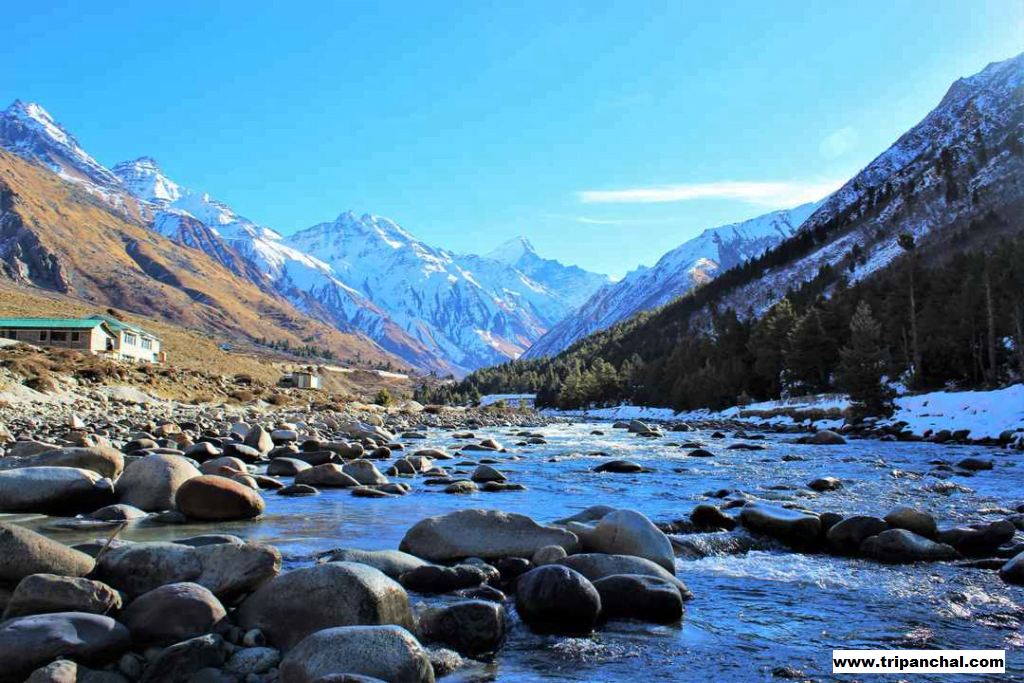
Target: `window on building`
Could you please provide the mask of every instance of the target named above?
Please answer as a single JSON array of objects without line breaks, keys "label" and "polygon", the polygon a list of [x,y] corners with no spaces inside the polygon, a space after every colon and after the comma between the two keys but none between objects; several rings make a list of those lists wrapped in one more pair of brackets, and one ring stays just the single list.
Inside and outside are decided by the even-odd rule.
[{"label": "window on building", "polygon": [[51,341],[58,342],[63,342],[67,340],[67,333],[63,331],[52,331],[50,334]]},{"label": "window on building", "polygon": [[143,349],[150,350],[152,349],[152,340],[151,340],[147,338],[143,338],[141,342],[141,345]]},{"label": "window on building", "polygon": [[76,331],[75,331],[71,333],[71,341],[76,343],[80,341],[80,332]]},{"label": "window on building", "polygon": [[132,333],[124,333],[124,343],[128,345],[136,345],[136,335]]},{"label": "window on building", "polygon": [[39,333],[39,341],[46,341],[47,339],[47,331],[42,329]]}]

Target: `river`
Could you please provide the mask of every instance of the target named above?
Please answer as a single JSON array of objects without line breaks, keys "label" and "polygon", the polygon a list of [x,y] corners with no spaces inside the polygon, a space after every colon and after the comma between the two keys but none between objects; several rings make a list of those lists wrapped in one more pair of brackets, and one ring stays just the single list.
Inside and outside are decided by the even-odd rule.
[{"label": "river", "polygon": [[[1024,497],[1024,470],[1021,453],[980,447],[856,441],[840,446],[796,445],[791,436],[769,435],[763,440],[712,438],[710,432],[670,433],[659,439],[640,438],[606,424],[581,422],[540,428],[549,444],[517,448],[516,428],[478,430],[477,437],[494,437],[510,448],[497,467],[528,491],[448,495],[413,478],[410,495],[389,499],[354,498],[345,490],[326,490],[316,497],[290,498],[267,492],[268,513],[256,522],[162,527],[144,523],[127,528],[121,537],[130,540],[166,540],[217,530],[278,546],[289,568],[309,562],[316,552],[336,547],[396,548],[406,530],[421,518],[471,506],[523,513],[543,522],[565,517],[596,503],[632,508],[659,522],[685,518],[696,503],[718,489],[737,489],[768,500],[797,501],[813,511],[881,515],[900,503],[931,511],[942,525],[1000,519],[1006,515],[984,510],[1019,505]],[[865,560],[798,554],[771,545],[736,555],[712,542],[722,536],[698,535],[694,543],[710,552],[706,558],[677,560],[677,573],[695,594],[680,625],[656,626],[630,622],[610,622],[590,638],[539,637],[516,620],[507,642],[493,663],[468,669],[444,680],[485,680],[527,682],[580,681],[767,681],[776,667],[789,667],[814,680],[851,680],[831,673],[831,649],[1007,649],[1007,674],[963,677],[966,681],[1024,680],[1024,588],[1005,585],[994,572],[959,568],[947,563],[887,566]],[[996,468],[969,476],[954,474],[945,480],[959,486],[946,494],[927,488],[939,481],[934,467],[972,455],[992,457]],[[13,518],[68,543],[98,535],[52,528],[52,520],[22,516]],[[602,461],[632,459],[655,471],[641,474],[597,474],[591,470]],[[453,449],[465,441],[454,441],[451,432],[434,430],[411,447]],[[807,481],[826,475],[842,479],[842,489],[818,494],[806,488]],[[713,458],[690,458],[679,442],[698,441],[715,454]],[[728,450],[737,441],[764,445],[762,451]],[[913,681],[951,681],[957,676],[916,674]],[[473,460],[489,454],[466,453]],[[787,454],[804,460],[782,460]],[[869,680],[899,680],[878,676]]]}]

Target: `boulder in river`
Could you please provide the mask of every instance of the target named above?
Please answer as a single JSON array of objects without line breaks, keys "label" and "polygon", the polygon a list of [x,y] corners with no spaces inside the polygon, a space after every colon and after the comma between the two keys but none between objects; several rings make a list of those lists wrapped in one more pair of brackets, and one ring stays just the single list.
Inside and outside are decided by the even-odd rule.
[{"label": "boulder in river", "polygon": [[283,659],[279,671],[280,683],[313,683],[326,680],[337,680],[333,675],[354,674],[392,683],[434,683],[435,677],[428,653],[407,629],[391,625],[355,626],[328,628],[314,633],[297,644]]},{"label": "boulder in river", "polygon": [[298,458],[286,457],[277,457],[270,461],[267,470],[267,474],[273,476],[295,476],[300,472],[311,468],[311,465],[305,461]]},{"label": "boulder in river", "polygon": [[114,488],[112,481],[91,470],[69,467],[42,466],[5,470],[0,470],[0,512],[32,512],[50,514],[71,514],[91,511],[113,502]]},{"label": "boulder in river", "polygon": [[938,561],[955,559],[959,556],[954,548],[943,543],[937,543],[904,529],[891,529],[866,539],[861,546],[861,552],[878,561],[895,564],[911,563],[922,561]]},{"label": "boulder in river", "polygon": [[682,618],[684,610],[683,598],[674,584],[666,579],[643,575],[611,575],[592,583],[600,595],[604,619],[633,619],[657,623],[674,623]]},{"label": "boulder in river", "polygon": [[119,611],[122,605],[122,599],[119,593],[101,582],[79,577],[58,576],[51,574],[40,573],[27,576],[18,583],[3,614],[5,620],[20,616],[61,612],[82,612],[96,614],[105,614],[111,611]]},{"label": "boulder in river", "polygon": [[858,515],[845,518],[831,527],[826,535],[828,546],[834,552],[840,554],[853,554],[859,551],[862,544],[867,538],[881,533],[889,528],[888,523],[877,517]]},{"label": "boulder in river", "polygon": [[135,646],[166,646],[211,632],[228,614],[221,603],[209,590],[195,583],[186,582],[164,585],[134,599],[120,618],[129,629]]},{"label": "boulder in river", "polygon": [[64,612],[51,614],[19,617],[0,623],[0,651],[3,655],[3,664],[0,668],[0,683],[21,683],[36,669],[62,657],[89,665],[102,665],[114,660],[129,649],[130,636],[127,628],[107,616],[76,612]]},{"label": "boulder in river", "polygon": [[692,599],[692,594],[686,585],[672,573],[655,563],[639,557],[624,555],[610,555],[599,553],[582,553],[569,556],[555,563],[568,567],[581,574],[593,582],[613,575],[630,574],[655,577],[669,581],[677,589],[684,600]]},{"label": "boulder in river", "polygon": [[61,448],[45,452],[35,456],[21,466],[26,467],[40,467],[44,466],[80,468],[93,471],[106,478],[115,479],[121,474],[124,468],[124,458],[120,451],[108,446],[95,446],[91,447],[75,447]]},{"label": "boulder in river", "polygon": [[1024,551],[1005,563],[998,573],[1004,582],[1016,585],[1024,585]]},{"label": "boulder in river", "polygon": [[262,514],[265,508],[265,502],[258,492],[231,479],[215,475],[203,475],[184,482],[177,491],[176,499],[178,510],[190,519],[209,521],[221,521],[253,518]]},{"label": "boulder in river", "polygon": [[737,524],[736,520],[716,506],[711,504],[704,503],[696,505],[691,512],[690,519],[693,524],[702,529],[710,529],[733,530]]},{"label": "boulder in river", "polygon": [[908,506],[900,506],[890,511],[883,519],[893,528],[905,529],[925,538],[934,539],[938,532],[936,520],[931,514]]},{"label": "boulder in river", "polygon": [[575,535],[562,529],[542,526],[527,516],[490,510],[468,509],[423,519],[410,528],[401,542],[400,550],[433,562],[449,561],[470,557],[489,559],[508,557],[530,558],[538,549],[548,545],[560,545],[569,553],[577,551],[580,543]]},{"label": "boulder in river", "polygon": [[585,538],[584,543],[586,551],[620,555],[632,555],[650,560],[671,572],[675,572],[675,560],[671,542],[646,516],[633,510],[623,509],[611,512],[600,520],[592,533]]},{"label": "boulder in river", "polygon": [[60,576],[82,577],[93,571],[94,561],[91,556],[28,529],[14,524],[0,523],[0,583],[16,583],[33,574],[52,574]]},{"label": "boulder in river", "polygon": [[150,512],[176,509],[176,496],[178,488],[186,481],[201,474],[192,464],[182,457],[170,455],[150,455],[126,464],[124,472],[116,484],[116,489],[120,502]]},{"label": "boulder in river", "polygon": [[811,489],[818,492],[834,491],[842,487],[842,483],[838,478],[828,476],[816,478],[809,482],[807,486]]},{"label": "boulder in river", "polygon": [[362,459],[349,462],[342,466],[342,471],[351,477],[360,484],[370,486],[388,484],[389,480],[376,467],[370,460]]},{"label": "boulder in river", "polygon": [[807,439],[806,443],[817,445],[842,445],[846,443],[845,438],[833,431],[829,430],[821,430]]},{"label": "boulder in river", "polygon": [[800,545],[816,543],[819,539],[821,531],[821,521],[816,515],[758,503],[745,505],[740,512],[740,522],[749,530],[767,535],[787,543]]},{"label": "boulder in river", "polygon": [[425,561],[410,554],[395,550],[386,550],[370,551],[358,549],[339,548],[320,555],[318,562],[322,563],[329,562],[353,562],[367,565],[379,570],[389,577],[396,580],[406,573],[423,566],[428,566]]},{"label": "boulder in river", "polygon": [[406,589],[420,593],[435,594],[451,593],[457,590],[479,586],[486,583],[488,576],[481,568],[467,564],[452,566],[425,565],[411,570],[403,574],[400,578],[400,582]]},{"label": "boulder in river", "polygon": [[293,647],[305,637],[320,630],[340,626],[393,624],[412,629],[413,619],[408,596],[402,586],[370,566],[349,562],[331,562],[285,572],[265,584],[242,603],[234,615],[237,623],[247,629],[259,628],[273,646],[286,650]]},{"label": "boulder in river", "polygon": [[344,472],[341,466],[330,463],[315,466],[297,473],[294,480],[294,484],[303,484],[321,488],[345,488],[358,486],[359,482]]},{"label": "boulder in river", "polygon": [[982,523],[938,531],[937,540],[951,546],[964,555],[978,557],[990,555],[1000,546],[1011,541],[1016,533],[1016,527],[1011,521],[1003,519],[989,523]]},{"label": "boulder in river", "polygon": [[496,652],[504,639],[506,630],[505,610],[501,604],[480,600],[470,600],[439,607],[428,608],[419,615],[417,632],[422,642],[443,644],[466,656],[475,657],[488,653]]},{"label": "boulder in river", "polygon": [[564,635],[585,635],[591,633],[600,617],[601,601],[599,593],[590,581],[581,574],[565,566],[554,564],[534,569],[519,577],[516,586],[516,611],[532,630],[541,633],[554,633]]},{"label": "boulder in river", "polygon": [[614,460],[603,463],[594,468],[594,472],[600,472],[619,473],[623,474],[628,473],[638,473],[647,472],[648,470],[638,463],[626,460]]}]

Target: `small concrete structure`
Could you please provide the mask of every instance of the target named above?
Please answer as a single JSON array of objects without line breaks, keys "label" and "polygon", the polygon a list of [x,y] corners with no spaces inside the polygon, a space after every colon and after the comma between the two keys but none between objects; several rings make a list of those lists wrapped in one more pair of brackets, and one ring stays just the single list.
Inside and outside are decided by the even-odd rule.
[{"label": "small concrete structure", "polygon": [[310,372],[296,372],[292,373],[292,382],[294,387],[302,389],[311,389],[318,390],[320,387],[320,380],[319,376]]}]

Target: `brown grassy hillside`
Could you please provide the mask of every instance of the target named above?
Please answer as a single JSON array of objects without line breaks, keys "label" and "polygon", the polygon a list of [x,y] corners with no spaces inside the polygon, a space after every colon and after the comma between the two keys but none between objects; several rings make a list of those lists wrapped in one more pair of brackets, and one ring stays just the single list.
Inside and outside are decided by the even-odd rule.
[{"label": "brown grassy hillside", "polygon": [[[332,350],[341,360],[359,355],[366,362],[390,361],[401,367],[405,364],[361,334],[344,333],[308,317],[287,302],[229,271],[204,253],[180,245],[112,211],[102,201],[46,170],[0,149],[0,277],[21,285],[33,285],[103,307],[112,306],[218,338],[287,340],[292,346],[313,345]],[[181,359],[195,353],[192,349],[181,348]],[[41,311],[25,310],[22,314],[41,315]],[[170,353],[175,354],[174,341],[168,341]]]}]

